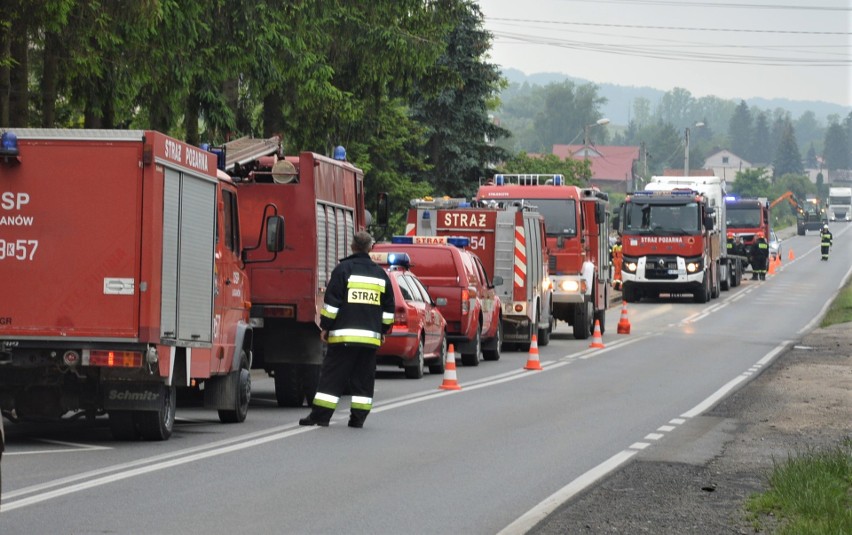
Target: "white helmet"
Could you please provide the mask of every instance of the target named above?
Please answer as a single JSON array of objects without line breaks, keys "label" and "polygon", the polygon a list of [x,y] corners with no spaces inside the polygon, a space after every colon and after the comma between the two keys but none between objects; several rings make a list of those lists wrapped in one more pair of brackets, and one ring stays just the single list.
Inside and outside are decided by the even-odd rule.
[{"label": "white helmet", "polygon": [[829,226],[826,224],[824,224],[823,229],[825,230],[829,230]]}]

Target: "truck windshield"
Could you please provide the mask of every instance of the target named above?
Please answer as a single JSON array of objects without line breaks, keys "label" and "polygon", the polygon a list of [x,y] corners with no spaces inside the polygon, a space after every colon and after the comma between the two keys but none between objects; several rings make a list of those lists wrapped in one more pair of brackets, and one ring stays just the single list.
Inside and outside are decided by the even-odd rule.
[{"label": "truck windshield", "polygon": [[693,234],[699,232],[699,207],[697,203],[677,204],[642,204],[634,202],[627,205],[623,226],[623,232],[628,233],[673,234]]},{"label": "truck windshield", "polygon": [[829,196],[829,204],[834,205],[848,205],[852,204],[852,196],[835,196]]},{"label": "truck windshield", "polygon": [[532,205],[537,207],[539,212],[544,216],[547,236],[558,236],[572,237],[577,235],[576,204],[574,199],[526,199],[525,201]]},{"label": "truck windshield", "polygon": [[761,211],[759,207],[739,207],[735,205],[727,205],[727,227],[740,228],[756,228],[761,226]]}]

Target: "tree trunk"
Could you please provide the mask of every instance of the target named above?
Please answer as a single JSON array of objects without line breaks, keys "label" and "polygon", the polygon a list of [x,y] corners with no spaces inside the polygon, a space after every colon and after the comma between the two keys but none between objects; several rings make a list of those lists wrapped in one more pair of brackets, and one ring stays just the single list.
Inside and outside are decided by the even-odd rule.
[{"label": "tree trunk", "polygon": [[41,126],[45,128],[55,127],[56,117],[57,83],[59,72],[59,59],[61,51],[61,43],[58,35],[54,32],[48,32],[45,37],[45,45],[43,55],[43,67],[41,87],[41,109],[42,113]]},{"label": "tree trunk", "polygon": [[199,120],[200,100],[198,92],[200,85],[197,80],[193,80],[190,92],[186,100],[186,108],[184,114],[185,141],[189,144],[196,146],[200,146]]},{"label": "tree trunk", "polygon": [[10,72],[9,126],[24,127],[28,126],[28,105],[29,101],[28,84],[28,33],[26,19],[17,20],[15,30],[11,36],[11,43],[10,50],[12,59],[15,63],[11,66]]},{"label": "tree trunk", "polygon": [[263,102],[263,136],[268,139],[274,136],[279,136],[283,140],[283,134],[285,127],[283,112],[283,98],[280,92],[274,91],[264,97]]}]

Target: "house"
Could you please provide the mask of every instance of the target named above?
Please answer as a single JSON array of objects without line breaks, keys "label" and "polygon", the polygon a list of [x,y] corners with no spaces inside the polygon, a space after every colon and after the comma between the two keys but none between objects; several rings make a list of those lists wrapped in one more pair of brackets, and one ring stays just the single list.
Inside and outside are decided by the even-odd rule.
[{"label": "house", "polygon": [[705,159],[702,169],[711,170],[713,175],[726,180],[729,184],[735,182],[737,173],[754,167],[751,163],[733,153],[729,150],[723,148]]},{"label": "house", "polygon": [[590,183],[604,191],[613,192],[626,192],[634,190],[637,168],[640,156],[640,146],[569,145],[553,144],[552,153],[561,159],[571,158],[577,160],[585,160],[587,157],[590,162],[592,174]]}]

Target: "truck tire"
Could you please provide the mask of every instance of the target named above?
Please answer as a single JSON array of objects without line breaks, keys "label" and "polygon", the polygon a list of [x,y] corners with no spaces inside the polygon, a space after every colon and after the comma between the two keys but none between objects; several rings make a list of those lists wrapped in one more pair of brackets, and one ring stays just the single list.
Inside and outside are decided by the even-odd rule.
[{"label": "truck tire", "polygon": [[294,364],[282,364],[276,366],[274,370],[274,380],[276,399],[279,407],[302,407],[305,399],[302,383],[301,371],[298,365]]},{"label": "truck tire", "polygon": [[446,333],[444,333],[440,354],[438,359],[434,363],[430,363],[428,367],[430,374],[435,375],[443,374],[445,370],[445,365],[448,353],[448,344],[446,336]]},{"label": "truck tire", "polygon": [[233,382],[232,386],[234,394],[232,401],[233,409],[219,410],[218,412],[219,418],[222,423],[240,423],[245,421],[249,406],[251,395],[251,378],[247,356],[245,350],[241,350],[239,369],[230,373],[226,380]]},{"label": "truck tire", "polygon": [[726,270],[727,276],[721,278],[720,283],[720,289],[723,291],[729,291],[732,286],[732,281],[734,278],[734,263],[733,262],[726,264],[727,268]]},{"label": "truck tire", "polygon": [[134,417],[133,411],[125,410],[109,411],[109,425],[114,439],[121,441],[131,441],[138,440],[139,434]]},{"label": "truck tire", "polygon": [[710,294],[711,300],[719,297],[721,293],[720,288],[720,282],[719,277],[720,271],[720,267],[718,261],[714,264],[716,268],[714,276],[712,277]]},{"label": "truck tire", "polygon": [[[501,356],[501,352],[503,341],[503,335],[502,318],[498,322],[497,330],[494,338],[488,344],[490,349],[483,349],[483,359],[487,361],[498,361]],[[493,342],[494,348],[490,347]]]},{"label": "truck tire", "polygon": [[422,337],[419,337],[417,352],[413,361],[413,362],[408,365],[404,366],[404,373],[406,378],[411,379],[419,379],[423,377],[425,368],[424,351],[424,345]]},{"label": "truck tire", "polygon": [[703,280],[702,285],[700,289],[695,291],[693,295],[695,303],[707,303],[710,297],[709,278],[705,273]]},{"label": "truck tire", "polygon": [[144,440],[155,441],[162,441],[166,440],[171,436],[175,420],[176,406],[176,392],[174,386],[166,386],[163,391],[163,397],[161,405],[159,409],[155,411],[134,411],[134,419],[140,435]]},{"label": "truck tire", "polygon": [[479,364],[480,356],[482,352],[481,343],[481,322],[478,326],[473,343],[474,349],[473,353],[462,353],[461,358],[462,364],[466,366],[478,366]]},{"label": "truck tire", "polygon": [[632,285],[624,285],[622,289],[622,297],[625,302],[629,303],[638,302],[637,293],[635,289]]},{"label": "truck tire", "polygon": [[550,320],[547,327],[543,329],[538,329],[538,346],[541,347],[548,346],[552,332],[553,326],[553,317],[551,316]]},{"label": "truck tire", "polygon": [[573,332],[574,338],[583,340],[588,339],[591,334],[593,327],[592,323],[594,320],[593,305],[591,301],[585,301],[585,302],[575,307],[575,313],[573,325]]}]

